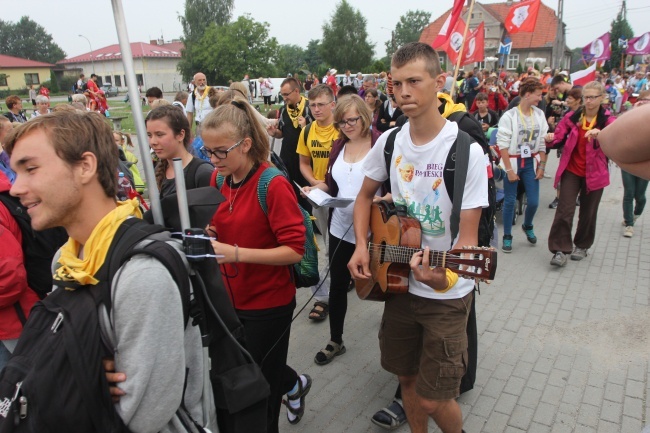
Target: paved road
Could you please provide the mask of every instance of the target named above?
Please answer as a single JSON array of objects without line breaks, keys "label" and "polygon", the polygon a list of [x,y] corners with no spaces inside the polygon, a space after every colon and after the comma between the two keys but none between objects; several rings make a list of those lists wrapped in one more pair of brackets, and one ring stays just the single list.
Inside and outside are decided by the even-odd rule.
[{"label": "paved road", "polygon": [[[569,262],[565,268],[552,268],[546,243],[554,212],[546,207],[554,196],[551,179],[543,179],[539,209],[534,223],[539,244],[531,246],[519,228],[514,228],[513,254],[500,253],[497,279],[490,285],[482,285],[477,301],[479,344],[479,362],[475,388],[459,398],[467,433],[488,432],[611,432],[640,433],[646,424],[650,405],[647,400],[650,347],[648,335],[649,324],[650,252],[648,244],[650,232],[644,232],[646,215],[638,221],[633,239],[622,238],[622,191],[619,168],[612,167],[612,184],[605,191],[600,207],[596,240],[586,259],[580,262]],[[307,318],[311,303],[296,319],[292,328],[289,362],[296,370],[310,374],[315,381],[306,401],[306,414],[297,426],[288,425],[284,411],[281,415],[281,431],[310,433],[383,432],[369,421],[373,413],[391,400],[397,380],[380,368],[377,332],[383,304],[359,300],[353,292],[349,295],[349,306],[344,337],[347,353],[325,366],[317,366],[312,360],[329,339],[328,323],[313,323]],[[308,289],[300,289],[297,303],[304,306],[311,294]],[[549,173],[555,173],[557,162],[554,152],[549,159]],[[440,431],[430,422],[430,432]],[[397,432],[409,432],[407,426]]]}]

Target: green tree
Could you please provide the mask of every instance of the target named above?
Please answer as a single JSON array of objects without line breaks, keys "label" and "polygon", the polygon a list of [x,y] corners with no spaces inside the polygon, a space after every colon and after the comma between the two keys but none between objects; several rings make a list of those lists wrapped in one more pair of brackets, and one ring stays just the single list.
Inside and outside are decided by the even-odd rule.
[{"label": "green tree", "polygon": [[391,57],[394,52],[406,43],[419,41],[420,36],[425,27],[430,23],[431,13],[420,10],[413,11],[407,11],[406,14],[402,15],[393,32],[391,39],[385,42],[386,50],[388,56]]},{"label": "green tree", "polygon": [[[269,38],[269,23],[260,23],[254,20],[248,15],[243,15],[232,23],[220,26],[211,24],[198,42],[186,47],[186,52],[178,67],[185,77],[199,71],[204,72],[210,85],[227,85],[229,80],[239,81],[247,72],[251,77],[266,76],[271,75],[274,69],[275,56],[278,50],[278,44],[275,38]],[[192,59],[193,70],[188,70],[189,65],[188,58]]]},{"label": "green tree", "polygon": [[611,24],[610,36],[611,42],[611,54],[609,64],[607,70],[608,71],[615,67],[619,69],[621,62],[621,58],[625,55],[623,47],[619,47],[618,43],[619,37],[628,40],[634,36],[633,31],[625,16],[627,12],[623,9],[620,10],[616,18]]},{"label": "green tree", "polygon": [[178,66],[178,70],[182,73],[184,79],[189,81],[194,74],[200,70],[199,64],[195,63],[194,57],[188,54],[195,51],[195,47],[205,34],[208,29],[211,25],[219,27],[229,23],[232,17],[232,12],[234,5],[234,0],[186,0],[184,14],[178,17],[183,30],[183,35],[181,39],[185,46],[181,51],[182,59]]},{"label": "green tree", "polygon": [[276,69],[277,71],[275,75],[279,77],[283,77],[290,73],[294,74],[295,73],[306,67],[305,56],[305,50],[299,46],[295,45],[284,44],[279,46],[277,54]]},{"label": "green tree", "polygon": [[39,24],[31,20],[25,15],[16,23],[0,20],[0,46],[3,54],[38,61],[50,63],[55,63],[65,58],[66,54],[53,40],[52,36]]},{"label": "green tree", "polygon": [[327,66],[321,56],[320,51],[321,51],[320,40],[311,39],[308,44],[304,54],[304,58],[307,68],[310,72],[317,73],[324,71]]},{"label": "green tree", "polygon": [[346,0],[342,0],[337,5],[329,23],[323,24],[323,38],[321,46],[321,54],[328,66],[333,66],[341,70],[345,69],[358,70],[370,64],[374,50],[374,44],[368,43],[368,34],[366,29],[367,21],[359,11],[354,9]]}]

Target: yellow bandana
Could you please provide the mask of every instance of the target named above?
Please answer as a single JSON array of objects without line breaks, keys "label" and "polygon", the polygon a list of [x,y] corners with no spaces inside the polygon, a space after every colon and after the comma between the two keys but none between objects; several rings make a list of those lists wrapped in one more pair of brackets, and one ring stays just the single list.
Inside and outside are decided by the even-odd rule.
[{"label": "yellow bandana", "polygon": [[584,131],[588,131],[594,128],[596,122],[597,116],[594,116],[591,122],[587,125],[587,119],[584,113],[581,117],[581,121],[582,125],[581,126]]},{"label": "yellow bandana", "polygon": [[299,127],[299,118],[302,114],[307,101],[307,98],[301,97],[300,101],[295,109],[290,108],[287,104],[287,112],[295,129]]},{"label": "yellow bandana", "polygon": [[61,266],[56,271],[53,278],[57,280],[70,282],[75,281],[81,285],[95,285],[99,281],[93,277],[103,264],[109,248],[115,234],[120,225],[130,216],[142,217],[137,198],[122,202],[118,202],[118,206],[104,217],[93,230],[84,247],[84,259],[79,258],[80,244],[71,237],[61,249],[61,254],[58,262]]}]

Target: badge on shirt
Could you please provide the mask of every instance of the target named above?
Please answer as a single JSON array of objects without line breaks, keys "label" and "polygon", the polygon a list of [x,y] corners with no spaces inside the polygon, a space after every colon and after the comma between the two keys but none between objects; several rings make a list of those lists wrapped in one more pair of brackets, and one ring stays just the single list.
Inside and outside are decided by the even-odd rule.
[{"label": "badge on shirt", "polygon": [[531,149],[529,145],[527,144],[522,144],[521,147],[520,151],[521,155],[521,158],[530,158],[532,155]]}]

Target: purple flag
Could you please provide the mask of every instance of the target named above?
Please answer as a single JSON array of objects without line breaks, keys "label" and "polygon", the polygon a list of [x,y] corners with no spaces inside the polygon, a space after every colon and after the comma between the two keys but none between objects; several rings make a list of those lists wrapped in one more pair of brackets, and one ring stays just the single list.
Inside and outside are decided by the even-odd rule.
[{"label": "purple flag", "polygon": [[638,37],[632,38],[628,41],[628,47],[625,54],[634,55],[643,55],[650,54],[650,32],[647,32]]},{"label": "purple flag", "polygon": [[600,37],[589,44],[583,48],[582,53],[583,58],[587,62],[595,61],[608,60],[611,54],[610,43],[610,33],[606,33]]}]

